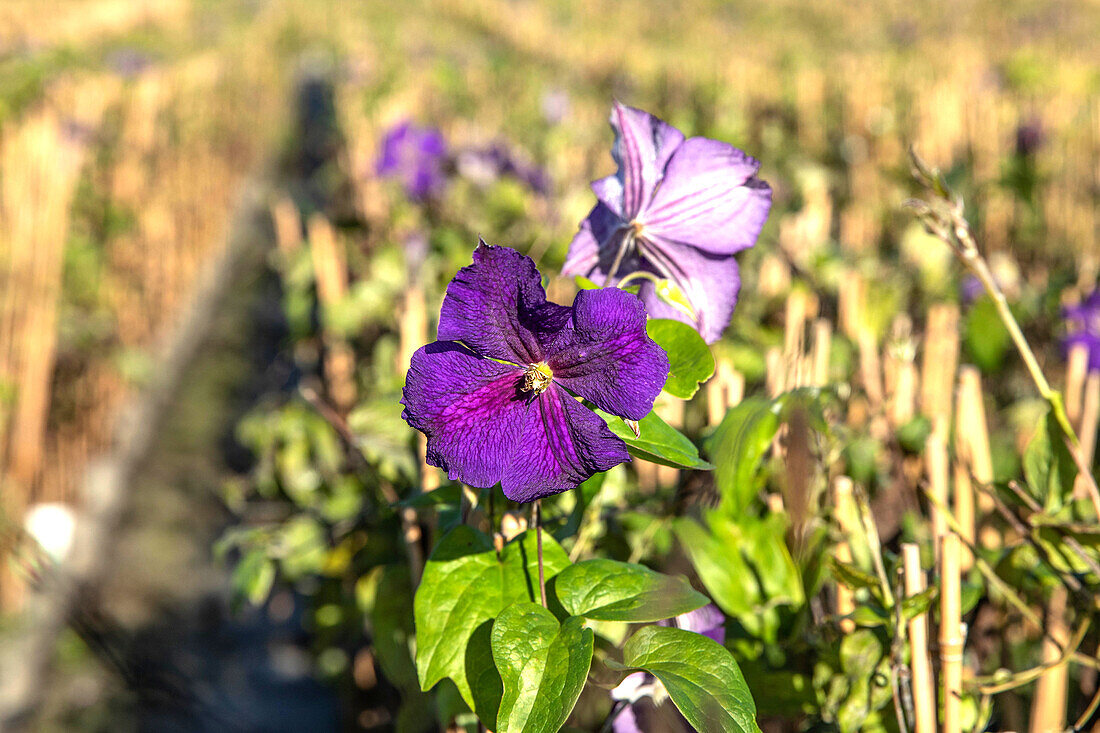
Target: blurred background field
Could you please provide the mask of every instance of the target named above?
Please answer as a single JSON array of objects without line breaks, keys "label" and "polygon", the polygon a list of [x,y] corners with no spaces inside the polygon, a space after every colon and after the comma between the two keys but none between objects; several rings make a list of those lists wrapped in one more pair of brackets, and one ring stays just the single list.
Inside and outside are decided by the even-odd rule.
[{"label": "blurred background field", "polygon": [[[269,417],[273,404],[314,414],[300,395],[320,392],[356,429],[374,437],[377,500],[385,504],[417,479],[415,444],[394,412],[409,334],[402,331],[420,295],[430,324],[445,284],[479,237],[530,253],[546,271],[560,265],[577,224],[592,205],[588,182],[612,171],[606,120],[612,98],[646,109],[687,132],[732,142],[760,160],[776,202],[759,243],[741,259],[744,286],[733,324],[717,352],[743,376],[747,391],[782,391],[765,380],[781,362],[792,292],[805,294],[804,318],[840,321],[828,379],[867,393],[858,348],[918,364],[924,353],[895,347],[920,341],[931,305],[965,302],[958,267],[900,206],[912,192],[905,149],[914,144],[966,199],[977,233],[1050,373],[1063,373],[1061,307],[1090,293],[1100,271],[1100,44],[1100,5],[1085,1],[855,2],[441,0],[399,3],[328,0],[7,0],[0,5],[0,641],[6,647],[36,621],[29,589],[50,552],[25,531],[28,511],[40,505],[84,506],[83,477],[96,460],[125,454],[133,433],[115,427],[164,375],[173,340],[207,294],[208,274],[232,261],[234,278],[202,332],[210,336],[166,402],[148,408],[164,418],[133,471],[70,632],[61,635],[36,730],[269,730],[394,728],[403,671],[377,667],[372,647],[361,643],[364,613],[346,613],[346,597],[377,592],[359,552],[372,538],[349,530],[361,512],[360,486],[331,489],[322,506],[311,494],[312,473],[296,491],[279,463],[280,487],[253,497],[256,458],[274,443],[304,440],[302,462],[324,466],[336,436]],[[454,151],[455,181],[429,215],[373,173],[383,133],[405,119],[440,129]],[[962,360],[981,367],[991,409],[1018,407],[1026,383],[996,326],[976,308],[962,311]],[[1000,466],[1012,464],[1021,426],[1007,418],[992,426]],[[527,176],[499,176],[490,149],[503,150]],[[883,508],[886,538],[899,533],[902,520]],[[573,284],[551,282],[552,298],[567,303]],[[278,534],[284,553],[249,553]],[[231,602],[241,588],[263,607]],[[407,254],[423,239],[431,258]],[[654,550],[626,549],[632,560]],[[432,725],[404,719],[405,730]]]}]

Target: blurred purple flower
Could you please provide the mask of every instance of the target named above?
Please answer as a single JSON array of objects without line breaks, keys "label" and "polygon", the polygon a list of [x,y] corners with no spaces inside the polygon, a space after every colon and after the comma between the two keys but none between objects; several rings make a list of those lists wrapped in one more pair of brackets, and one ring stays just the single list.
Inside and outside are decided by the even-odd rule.
[{"label": "blurred purple flower", "polygon": [[1068,332],[1063,341],[1063,347],[1068,352],[1070,348],[1076,344],[1082,344],[1088,349],[1089,359],[1089,370],[1100,370],[1100,290],[1094,290],[1085,300],[1078,304],[1064,308],[1063,313],[1067,323]]},{"label": "blurred purple flower", "polygon": [[461,269],[449,284],[439,317],[438,340],[414,353],[403,393],[403,419],[427,436],[426,461],[447,471],[450,478],[478,487],[490,487],[500,482],[506,497],[523,503],[572,489],[591,476],[630,459],[624,443],[611,432],[604,420],[574,398],[575,393],[610,414],[638,421],[649,413],[669,371],[666,352],[647,336],[645,307],[634,297],[618,288],[580,291],[571,308],[548,302],[534,261],[512,249],[481,243],[473,253],[473,264]]},{"label": "blurred purple flower", "polygon": [[122,48],[111,53],[107,59],[107,63],[116,73],[125,78],[134,78],[151,65],[151,59],[149,55],[132,48]]},{"label": "blurred purple flower", "polygon": [[470,149],[460,152],[457,158],[457,166],[460,174],[478,184],[486,185],[504,176],[510,176],[540,195],[546,195],[550,188],[548,176],[543,169],[522,159],[513,153],[505,144],[498,142],[482,149]]},{"label": "blurred purple flower", "polygon": [[[740,285],[739,269],[733,254],[754,245],[772,204],[769,185],[755,177],[760,163],[743,152],[723,142],[700,137],[686,139],[681,132],[648,113],[615,102],[610,121],[616,136],[612,154],[618,166],[617,174],[592,182],[598,201],[573,239],[562,274],[586,276],[598,284],[615,284],[633,276],[640,280],[639,295],[653,317],[675,318],[693,325],[709,343],[718,340],[731,319]],[[677,287],[690,305],[691,315],[659,298],[658,287],[667,283]]]},{"label": "blurred purple flower", "polygon": [[1037,117],[1033,117],[1019,123],[1016,130],[1015,140],[1016,154],[1022,157],[1029,157],[1037,153],[1046,141],[1046,135],[1041,120]]},{"label": "blurred purple flower", "polygon": [[984,293],[984,287],[980,280],[974,275],[966,275],[960,283],[960,298],[965,305],[970,305],[980,298]]},{"label": "blurred purple flower", "polygon": [[[663,701],[667,695],[662,683],[649,673],[640,671],[629,674],[610,694],[613,700],[622,704],[622,709],[616,713],[613,722],[614,733],[645,733],[642,723],[651,712],[643,703],[647,697],[657,704]],[[709,604],[701,608],[658,623],[664,626],[673,626],[701,634],[721,644],[725,643],[724,615],[715,605]],[[690,730],[685,721],[684,730]]]},{"label": "blurred purple flower", "polygon": [[407,194],[412,200],[421,201],[438,195],[446,182],[445,167],[447,156],[447,145],[442,135],[437,129],[416,127],[409,121],[404,121],[391,128],[385,135],[381,144],[381,153],[376,165],[376,172],[379,176],[397,179],[403,184]]}]

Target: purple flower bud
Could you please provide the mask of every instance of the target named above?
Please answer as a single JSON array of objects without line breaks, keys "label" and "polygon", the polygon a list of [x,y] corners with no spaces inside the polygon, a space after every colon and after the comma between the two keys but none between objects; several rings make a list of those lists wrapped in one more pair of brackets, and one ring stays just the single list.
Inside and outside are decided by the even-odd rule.
[{"label": "purple flower bud", "polygon": [[1017,126],[1015,140],[1016,154],[1023,157],[1029,157],[1037,153],[1046,141],[1046,135],[1040,119],[1032,116],[1029,120],[1023,121]]}]

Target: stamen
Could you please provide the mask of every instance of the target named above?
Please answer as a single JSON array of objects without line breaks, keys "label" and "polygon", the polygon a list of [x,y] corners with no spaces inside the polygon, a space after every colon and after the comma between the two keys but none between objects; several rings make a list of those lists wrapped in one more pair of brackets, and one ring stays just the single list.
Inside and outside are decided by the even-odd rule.
[{"label": "stamen", "polygon": [[552,379],[553,372],[545,362],[539,362],[541,363],[529,366],[525,371],[523,383],[521,389],[525,392],[532,393],[532,396],[537,396],[547,389]]}]

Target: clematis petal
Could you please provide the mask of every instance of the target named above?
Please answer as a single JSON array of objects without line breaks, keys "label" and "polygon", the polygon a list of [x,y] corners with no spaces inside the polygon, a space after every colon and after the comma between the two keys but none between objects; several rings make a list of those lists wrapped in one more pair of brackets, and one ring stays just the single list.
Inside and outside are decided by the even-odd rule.
[{"label": "clematis petal", "polygon": [[[628,222],[634,220],[645,207],[661,179],[666,164],[684,140],[684,136],[680,131],[646,112],[614,102],[610,122],[616,136],[612,151],[613,157],[619,167],[617,175],[621,189],[621,203],[613,200],[603,200],[612,211]],[[611,197],[611,188],[604,183],[596,193]]]},{"label": "clematis petal", "polygon": [[721,611],[713,604],[708,604],[700,608],[675,617],[675,623],[677,627],[707,636],[723,645],[725,641],[725,618]]},{"label": "clematis petal", "polygon": [[732,254],[753,246],[768,215],[771,205],[771,188],[755,177],[760,165],[756,160],[731,145],[706,138],[690,138],[677,148],[669,161],[661,184],[639,220],[644,224],[647,234],[694,246],[712,254]]},{"label": "clematis petal", "polygon": [[695,314],[694,320],[679,309],[661,300],[656,293],[655,286],[650,281],[643,281],[638,294],[652,318],[671,318],[688,323],[696,328],[708,344],[718,340],[730,321],[736,303],[740,285],[739,267],[733,256],[708,254],[697,248],[653,237],[639,242],[643,257],[654,264],[656,270],[679,286],[691,304]]},{"label": "clematis petal", "polygon": [[574,302],[572,320],[543,348],[555,381],[609,413],[638,421],[648,414],[668,375],[669,361],[663,349],[648,337],[646,330],[646,308],[636,296],[616,288],[579,291]]},{"label": "clematis petal", "polygon": [[531,259],[510,248],[487,245],[482,241],[473,253],[473,264],[459,270],[448,286],[441,310],[437,337],[442,341],[461,341],[479,355],[523,365],[539,363],[543,359],[538,334],[557,331],[568,321],[570,308],[547,302],[540,275]]},{"label": "clematis petal", "polygon": [[[590,279],[598,285],[603,285],[607,278],[607,271],[613,263],[621,237],[625,234],[620,219],[605,205],[599,202],[591,211],[582,223],[570,246],[562,271],[563,276],[581,275]],[[621,271],[629,271],[628,262],[622,262]]]},{"label": "clematis petal", "polygon": [[[532,402],[523,422],[522,432],[501,479],[503,493],[513,501],[526,502],[575,488],[597,472],[604,471],[629,459],[625,444],[613,434],[602,419],[578,402],[561,387],[551,382],[549,387]],[[470,440],[473,450],[484,450],[477,440]]]},{"label": "clematis petal", "polygon": [[445,470],[450,478],[478,487],[490,487],[499,482],[505,469],[515,461],[518,439],[526,428],[529,410],[528,399],[518,388],[525,372],[518,367],[479,357],[461,345],[453,342],[435,342],[419,349],[412,357],[401,402],[405,407],[402,416],[410,425],[427,435],[426,461]]}]

